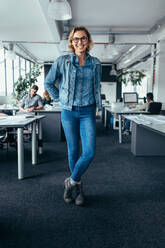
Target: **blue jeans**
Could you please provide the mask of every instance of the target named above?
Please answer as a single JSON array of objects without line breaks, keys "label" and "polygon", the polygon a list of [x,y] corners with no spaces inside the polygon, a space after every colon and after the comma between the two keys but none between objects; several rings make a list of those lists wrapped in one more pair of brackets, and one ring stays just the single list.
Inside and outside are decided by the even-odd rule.
[{"label": "blue jeans", "polygon": [[[95,106],[93,105],[89,105],[91,106],[79,107],[73,107],[73,111],[63,109],[62,112],[61,116],[62,126],[63,126],[66,138],[68,150],[68,156],[69,166],[71,173],[71,178],[75,181],[79,181],[81,180],[81,176],[84,174],[95,155],[96,137],[96,125],[95,110]],[[82,149],[82,153],[80,157],[79,150],[79,139],[81,139]]]},{"label": "blue jeans", "polygon": [[125,130],[127,131],[130,131],[130,120],[126,120],[126,125],[125,128],[126,126]]}]

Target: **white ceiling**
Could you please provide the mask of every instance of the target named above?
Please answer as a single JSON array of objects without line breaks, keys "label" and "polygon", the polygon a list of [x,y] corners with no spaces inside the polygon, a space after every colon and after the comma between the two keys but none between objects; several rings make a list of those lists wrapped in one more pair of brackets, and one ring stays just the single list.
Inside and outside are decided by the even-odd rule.
[{"label": "white ceiling", "polygon": [[99,27],[104,26],[110,27],[113,29],[119,28],[119,29],[123,28],[127,30],[130,28],[133,30],[139,29],[143,30],[147,30],[151,28],[159,19],[165,15],[165,1],[163,0],[114,0],[101,0],[103,1],[95,0],[71,0],[70,2],[72,7],[73,17],[72,21],[73,25],[81,24],[87,26],[95,26]]},{"label": "white ceiling", "polygon": [[[69,2],[71,6],[73,18],[68,24],[68,29],[76,25],[85,25],[92,34],[95,45],[91,52],[95,56],[96,56],[103,62],[114,63],[118,63],[128,55],[128,51],[133,45],[133,43],[150,43],[155,42],[153,34],[147,34],[151,30],[155,31],[158,27],[157,24],[160,24],[158,29],[164,28],[165,18],[165,0],[101,0],[70,0]],[[46,61],[54,61],[61,53],[59,47],[59,43],[61,38],[63,27],[63,22],[56,22],[47,16],[47,9],[49,0],[0,0],[0,38],[7,47],[9,41],[12,41],[21,45],[35,57],[37,61],[41,62]],[[109,39],[111,36],[111,32],[115,34],[114,44],[108,45]],[[145,49],[149,49],[147,45]]]}]

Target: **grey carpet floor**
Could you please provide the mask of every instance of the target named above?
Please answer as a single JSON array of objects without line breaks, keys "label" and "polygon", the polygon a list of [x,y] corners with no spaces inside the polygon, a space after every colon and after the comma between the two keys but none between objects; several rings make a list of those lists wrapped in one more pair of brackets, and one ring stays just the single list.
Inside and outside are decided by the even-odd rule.
[{"label": "grey carpet floor", "polygon": [[25,155],[25,170],[26,178],[21,181],[17,179],[17,158],[14,148],[10,148],[7,154],[5,149],[0,150],[0,248],[34,248],[62,248],[64,247],[73,248],[164,248],[165,246],[165,157],[136,157],[131,154],[130,149],[130,137],[126,137],[123,144],[118,145],[118,136],[117,132],[103,129],[102,124],[97,122],[97,149],[95,158],[83,178],[85,191],[87,200],[86,206],[77,208],[74,204],[68,205],[63,202],[63,181],[69,174],[67,163],[67,152],[65,142],[58,142],[55,144],[44,144],[44,151],[43,155],[39,156],[39,164],[35,166],[31,166],[31,152],[29,144],[26,144]]}]

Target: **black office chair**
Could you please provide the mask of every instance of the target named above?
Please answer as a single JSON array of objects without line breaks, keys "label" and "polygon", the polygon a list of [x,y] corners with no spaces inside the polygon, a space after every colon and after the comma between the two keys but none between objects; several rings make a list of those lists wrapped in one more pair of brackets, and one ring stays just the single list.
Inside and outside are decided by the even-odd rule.
[{"label": "black office chair", "polygon": [[4,135],[0,135],[0,148],[4,147],[3,146],[3,143],[2,142],[5,136]]},{"label": "black office chair", "polygon": [[101,94],[101,98],[102,100],[106,100],[106,95],[105,94]]},{"label": "black office chair", "polygon": [[[7,137],[7,129],[5,128],[0,128],[0,148],[3,148],[5,143],[7,146],[7,153],[8,151],[8,142],[6,138],[8,138]],[[4,140],[6,139],[6,141]]]},{"label": "black office chair", "polygon": [[148,113],[149,112],[151,114],[160,114],[160,112],[162,107],[162,103],[160,102],[153,102],[149,103]]}]

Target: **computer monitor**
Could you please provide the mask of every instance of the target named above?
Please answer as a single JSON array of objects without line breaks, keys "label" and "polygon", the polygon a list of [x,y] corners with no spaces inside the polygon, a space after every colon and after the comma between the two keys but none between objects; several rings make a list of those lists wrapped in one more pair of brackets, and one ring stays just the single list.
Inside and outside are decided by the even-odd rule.
[{"label": "computer monitor", "polygon": [[127,104],[136,103],[138,103],[138,96],[136,92],[129,92],[127,93],[123,93],[123,102]]},{"label": "computer monitor", "polygon": [[7,96],[0,96],[0,105],[7,104],[9,100],[9,97]]}]

